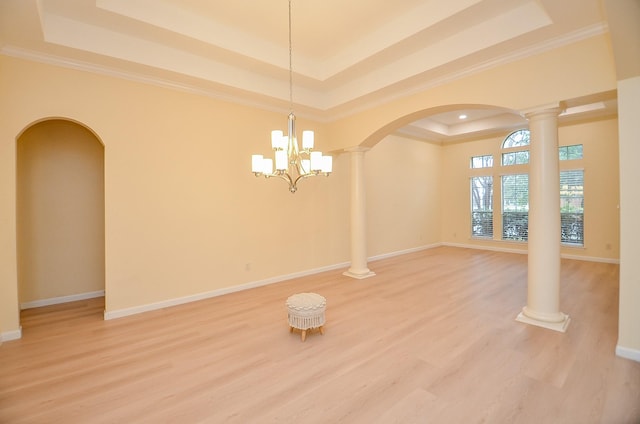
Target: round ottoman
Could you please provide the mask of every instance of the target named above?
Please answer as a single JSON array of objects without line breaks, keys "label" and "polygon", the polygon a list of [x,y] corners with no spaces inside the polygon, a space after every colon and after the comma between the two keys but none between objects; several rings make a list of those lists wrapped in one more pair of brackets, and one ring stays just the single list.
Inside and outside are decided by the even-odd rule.
[{"label": "round ottoman", "polygon": [[301,338],[304,343],[308,330],[318,328],[321,334],[324,334],[326,299],[321,295],[314,293],[299,293],[291,296],[287,299],[286,304],[288,311],[288,321],[291,333],[295,329],[301,330]]}]

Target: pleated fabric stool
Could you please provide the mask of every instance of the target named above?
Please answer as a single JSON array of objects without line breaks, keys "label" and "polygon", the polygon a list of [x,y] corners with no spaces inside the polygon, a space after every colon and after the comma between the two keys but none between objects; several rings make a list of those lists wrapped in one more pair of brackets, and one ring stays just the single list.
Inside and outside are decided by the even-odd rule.
[{"label": "pleated fabric stool", "polygon": [[326,305],[326,299],[321,295],[314,293],[299,293],[291,296],[287,299],[286,304],[288,311],[288,322],[292,333],[294,329],[301,330],[301,339],[304,343],[308,331],[318,328],[320,333],[324,334],[325,315]]}]

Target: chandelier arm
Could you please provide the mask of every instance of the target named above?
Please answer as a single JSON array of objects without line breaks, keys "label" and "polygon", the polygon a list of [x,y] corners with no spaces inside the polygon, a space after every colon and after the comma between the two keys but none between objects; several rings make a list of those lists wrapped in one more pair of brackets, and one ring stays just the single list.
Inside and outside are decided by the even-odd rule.
[{"label": "chandelier arm", "polygon": [[319,176],[327,176],[330,174],[328,173],[324,173],[320,171],[313,171],[310,173],[300,175],[294,180],[293,185],[296,186],[299,181],[312,177]]},{"label": "chandelier arm", "polygon": [[[295,131],[295,116],[293,112],[293,72],[292,49],[292,0],[288,0],[288,32],[289,54],[289,94],[290,112],[288,116],[288,134],[286,140],[282,131],[272,131],[272,147],[276,154],[276,172],[273,172],[273,161],[270,159],[261,166],[252,162],[252,171],[256,176],[263,175],[267,178],[274,177],[280,178],[287,182],[290,193],[295,193],[297,189],[297,182],[310,177],[323,175],[328,177],[331,172],[323,172],[317,169],[311,170],[311,152],[313,148],[313,131],[309,131],[310,135],[303,131],[302,144],[302,150],[299,146]],[[287,165],[285,170],[282,162],[283,158],[282,151],[286,152]],[[262,155],[254,155],[251,161],[262,160]],[[271,169],[270,174],[263,174],[262,169]],[[303,159],[304,155],[309,159]],[[308,169],[304,169],[304,164]],[[298,175],[294,179],[293,175]]]},{"label": "chandelier arm", "polygon": [[291,177],[288,173],[283,173],[285,174],[265,174],[264,176],[267,178],[275,177],[283,180],[289,185],[289,189],[292,193],[296,191],[296,187],[294,182]]}]

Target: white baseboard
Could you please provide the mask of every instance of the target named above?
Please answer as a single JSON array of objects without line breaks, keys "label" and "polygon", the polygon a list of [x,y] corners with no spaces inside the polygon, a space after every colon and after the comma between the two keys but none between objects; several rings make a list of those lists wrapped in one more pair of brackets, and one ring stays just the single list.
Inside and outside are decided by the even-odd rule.
[{"label": "white baseboard", "polygon": [[565,254],[561,254],[561,258],[575,260],[604,263],[617,264],[621,263],[619,259],[611,258],[605,258],[586,256],[571,255]]},{"label": "white baseboard", "polygon": [[624,347],[617,345],[616,348],[616,355],[623,358],[628,359],[635,361],[640,362],[640,350],[632,349]]},{"label": "white baseboard", "polygon": [[513,249],[504,247],[500,247],[480,245],[467,244],[461,243],[456,243],[444,242],[440,244],[443,246],[463,248],[481,250],[502,252],[503,253],[507,253],[526,254],[528,253],[526,249]]},{"label": "white baseboard", "polygon": [[397,256],[403,255],[416,252],[434,248],[442,246],[442,243],[436,243],[434,244],[416,247],[394,252],[383,254],[373,256],[368,258],[368,261],[375,261],[383,259],[391,258]]},{"label": "white baseboard", "polygon": [[[328,271],[345,268],[349,266],[351,262],[345,262],[337,264],[313,269],[306,271],[265,279],[244,284],[178,298],[127,308],[104,312],[104,319],[109,320],[179,305],[241,291],[302,277]],[[368,258],[369,261],[374,261],[432,248],[440,246],[440,244],[433,244],[375,256]]]},{"label": "white baseboard", "polygon": [[[318,268],[291,274],[279,276],[230,287],[223,288],[207,292],[137,306],[104,312],[104,319],[109,320],[179,305],[241,291],[315,274],[319,273],[348,267],[350,262],[337,264]],[[527,254],[526,250],[513,249],[451,243],[433,243],[435,244],[421,246],[384,254],[376,255],[368,258],[368,261],[375,261],[443,246],[467,248],[513,253]],[[596,260],[596,258],[575,257],[575,259],[586,260]]]},{"label": "white baseboard", "polygon": [[2,342],[20,339],[22,336],[22,332],[21,327],[16,330],[13,330],[0,333],[0,345]]},{"label": "white baseboard", "polygon": [[111,311],[104,311],[104,319],[107,320],[115,319],[146,312],[206,299],[236,292],[251,289],[292,279],[343,268],[348,267],[350,263],[342,263],[314,269],[266,279],[235,286],[223,288],[211,291],[183,297],[127,308]]},{"label": "white baseboard", "polygon": [[[528,249],[514,249],[481,245],[477,245],[460,243],[452,243],[444,242],[439,245],[444,246],[466,248],[472,249],[494,251],[507,253],[528,254]],[[575,255],[565,254],[561,254],[561,258],[566,259],[605,263],[618,264],[620,263],[619,259]]]},{"label": "white baseboard", "polygon": [[21,310],[33,308],[58,304],[100,297],[106,296],[104,290],[97,291],[65,296],[45,299],[21,303],[20,308]]}]

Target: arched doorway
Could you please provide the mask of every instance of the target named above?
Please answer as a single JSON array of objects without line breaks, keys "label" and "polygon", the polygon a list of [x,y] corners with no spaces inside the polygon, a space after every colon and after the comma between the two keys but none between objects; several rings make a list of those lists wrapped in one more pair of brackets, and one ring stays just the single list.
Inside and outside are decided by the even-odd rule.
[{"label": "arched doorway", "polygon": [[21,309],[48,305],[104,295],[105,281],[104,174],[104,147],[95,134],[80,124],[65,119],[49,119],[34,123],[17,138],[17,237],[18,292]]},{"label": "arched doorway", "polygon": [[[442,183],[448,181],[448,169],[441,165],[441,159],[447,146],[452,146],[473,138],[480,139],[527,123],[518,112],[502,107],[478,104],[449,104],[418,110],[407,115],[398,117],[375,130],[362,141],[357,148],[346,149],[353,155],[366,155],[366,159],[360,159],[360,181],[355,185],[353,176],[359,172],[352,166],[351,215],[358,217],[352,225],[351,241],[352,247],[352,262],[367,271],[367,256],[382,257],[411,251],[440,243],[443,223],[443,200],[449,197]],[[367,197],[366,205],[353,201]],[[388,253],[390,246],[397,250]],[[370,186],[374,186],[376,190],[366,190]],[[367,231],[360,231],[365,224]],[[361,275],[372,275],[369,271]]]}]

